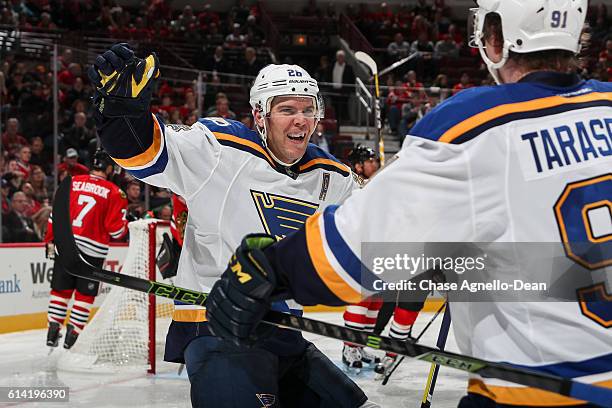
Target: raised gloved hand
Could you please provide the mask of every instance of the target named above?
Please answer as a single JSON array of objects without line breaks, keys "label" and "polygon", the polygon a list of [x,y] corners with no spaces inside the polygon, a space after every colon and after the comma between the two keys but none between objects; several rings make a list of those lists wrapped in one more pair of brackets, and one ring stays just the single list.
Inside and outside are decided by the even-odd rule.
[{"label": "raised gloved hand", "polygon": [[102,54],[97,56],[94,63],[88,70],[88,76],[96,88],[94,99],[94,105],[101,115],[108,118],[119,117],[138,117],[148,110],[155,80],[159,77],[159,62],[154,52],[144,59],[136,57],[133,51],[127,43],[118,43]]},{"label": "raised gloved hand", "polygon": [[259,324],[261,320],[270,309],[272,292],[278,292],[278,279],[262,250],[277,241],[273,236],[262,234],[252,234],[246,236],[232,257],[225,272],[212,288],[206,303],[208,321],[210,330],[217,336],[232,342],[238,346],[250,346],[259,340],[268,336],[276,329],[272,326],[265,324]]}]

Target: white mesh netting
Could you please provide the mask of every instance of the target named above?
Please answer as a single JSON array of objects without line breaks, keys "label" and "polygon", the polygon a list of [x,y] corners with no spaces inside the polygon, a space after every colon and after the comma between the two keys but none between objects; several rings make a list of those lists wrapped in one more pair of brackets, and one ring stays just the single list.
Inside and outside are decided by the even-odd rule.
[{"label": "white mesh netting", "polygon": [[[112,286],[103,303],[93,318],[80,335],[75,345],[58,360],[58,369],[73,371],[107,372],[151,370],[149,347],[157,345],[156,349],[161,349],[172,314],[173,306],[171,301],[159,297],[155,299],[156,319],[155,337],[149,330],[149,295],[144,293],[116,286]],[[129,224],[130,241],[127,255],[120,273],[143,278],[161,280],[161,276],[157,270],[154,260],[162,241],[162,234],[169,231],[168,224],[149,219],[134,221]],[[155,274],[151,275],[151,268],[155,268]],[[150,240],[154,240],[153,246]]]}]

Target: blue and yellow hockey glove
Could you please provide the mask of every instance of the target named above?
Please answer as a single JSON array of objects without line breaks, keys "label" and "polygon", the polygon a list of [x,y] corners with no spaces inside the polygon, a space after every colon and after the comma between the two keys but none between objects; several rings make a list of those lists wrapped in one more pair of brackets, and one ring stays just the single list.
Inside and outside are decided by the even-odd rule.
[{"label": "blue and yellow hockey glove", "polygon": [[246,236],[230,260],[228,267],[213,287],[206,302],[207,314],[210,329],[215,336],[228,340],[238,346],[251,346],[260,340],[270,336],[276,329],[272,326],[259,323],[270,309],[273,292],[277,291],[277,277],[263,252],[264,248],[277,241],[274,237],[263,234],[252,234]]},{"label": "blue and yellow hockey glove", "polygon": [[88,70],[88,75],[95,87],[94,105],[99,113],[104,117],[110,118],[117,117],[138,117],[149,110],[154,81],[159,77],[159,62],[154,52],[144,59],[136,57],[133,50],[125,43],[118,43],[102,54],[97,56],[93,64]]}]

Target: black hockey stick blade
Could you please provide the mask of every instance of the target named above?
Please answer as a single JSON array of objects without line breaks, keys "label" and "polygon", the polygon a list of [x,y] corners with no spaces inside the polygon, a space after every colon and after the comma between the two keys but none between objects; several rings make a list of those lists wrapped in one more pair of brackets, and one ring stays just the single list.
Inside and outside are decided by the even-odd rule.
[{"label": "black hockey stick blade", "polygon": [[[433,347],[375,335],[346,327],[275,311],[271,311],[264,317],[263,322],[298,331],[303,331],[402,355],[480,375],[484,377],[496,378],[507,381],[552,392],[580,400],[584,400],[603,407],[612,407],[612,390],[605,388],[505,363],[492,362],[451,352],[438,350]],[[53,218],[54,238],[58,259],[68,272],[76,276],[119,286],[191,304],[204,306],[208,294],[117,273],[93,266],[80,255],[72,232],[69,209],[71,180],[67,176],[62,182],[56,194],[53,209]]]}]

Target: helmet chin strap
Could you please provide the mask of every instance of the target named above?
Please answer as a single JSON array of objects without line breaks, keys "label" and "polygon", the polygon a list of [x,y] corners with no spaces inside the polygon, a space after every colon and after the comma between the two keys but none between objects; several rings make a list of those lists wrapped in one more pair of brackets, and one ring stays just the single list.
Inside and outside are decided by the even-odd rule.
[{"label": "helmet chin strap", "polygon": [[486,65],[489,72],[497,84],[499,85],[503,83],[500,77],[499,71],[506,63],[508,59],[509,55],[509,43],[504,43],[502,54],[502,59],[496,63],[491,60],[486,53],[484,46],[480,38],[476,40],[478,47],[479,51],[482,58]]},{"label": "helmet chin strap", "polygon": [[266,119],[264,116],[263,125],[263,129],[256,124],[256,128],[261,137],[264,146],[275,162],[285,167],[290,167],[297,163],[303,156],[303,155],[291,163],[286,163],[277,158],[268,146],[267,141],[267,136]]}]

